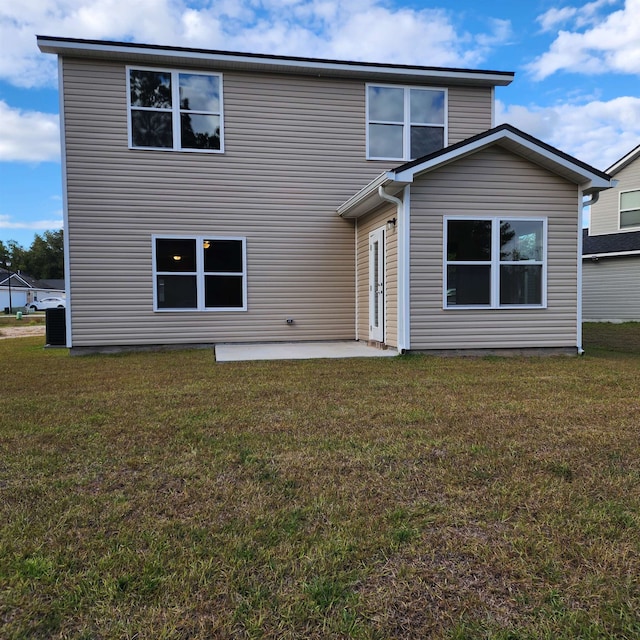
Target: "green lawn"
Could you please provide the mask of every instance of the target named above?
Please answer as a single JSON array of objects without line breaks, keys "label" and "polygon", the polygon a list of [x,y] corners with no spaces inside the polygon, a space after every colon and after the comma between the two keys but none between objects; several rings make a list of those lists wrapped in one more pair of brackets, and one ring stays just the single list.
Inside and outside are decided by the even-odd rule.
[{"label": "green lawn", "polygon": [[43,337],[0,340],[0,638],[7,638],[161,638],[400,638],[583,639],[640,637],[640,325],[619,325],[613,338],[607,325],[585,327],[586,357],[448,359],[418,356],[398,358],[216,364],[209,350],[69,358],[65,350],[42,350]]}]

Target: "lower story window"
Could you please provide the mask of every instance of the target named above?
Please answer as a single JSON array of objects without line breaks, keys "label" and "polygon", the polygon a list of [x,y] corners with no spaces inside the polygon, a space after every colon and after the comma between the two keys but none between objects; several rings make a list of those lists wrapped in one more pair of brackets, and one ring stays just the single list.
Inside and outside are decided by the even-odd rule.
[{"label": "lower story window", "polygon": [[445,263],[444,308],[469,307],[501,308],[516,307],[545,307],[546,300],[546,219],[509,219],[494,217],[482,219],[445,218]]},{"label": "lower story window", "polygon": [[209,236],[187,237],[174,237],[154,236],[153,244],[155,310],[208,311],[246,311],[246,238],[236,237],[217,237]]}]

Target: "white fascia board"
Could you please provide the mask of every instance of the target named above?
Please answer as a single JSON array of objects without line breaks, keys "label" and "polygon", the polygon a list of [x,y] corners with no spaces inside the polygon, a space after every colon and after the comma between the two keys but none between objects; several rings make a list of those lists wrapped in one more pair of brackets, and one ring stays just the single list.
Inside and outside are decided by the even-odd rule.
[{"label": "white fascia board", "polygon": [[605,171],[613,176],[614,175],[634,161],[640,156],[640,145],[632,150],[627,154],[618,160]]},{"label": "white fascia board", "polygon": [[584,254],[582,257],[583,260],[597,258],[597,259],[611,257],[620,257],[629,256],[640,255],[640,250],[636,250],[632,251],[614,252],[609,252],[588,254]]},{"label": "white fascia board", "polygon": [[392,78],[400,76],[426,80],[431,82],[439,80],[493,86],[508,86],[513,80],[514,74],[509,72],[481,71],[461,69],[432,68],[407,65],[391,65],[305,58],[282,57],[265,55],[248,55],[238,52],[225,52],[143,45],[137,47],[135,43],[66,40],[45,36],[37,36],[37,45],[42,52],[63,55],[86,53],[123,56],[175,58],[177,60],[199,60],[207,62],[245,65],[249,68],[276,67],[286,70],[308,72],[330,72],[344,74],[370,74]]},{"label": "white fascia board", "polygon": [[378,195],[378,190],[380,186],[386,187],[395,181],[390,177],[390,172],[387,171],[382,173],[337,208],[338,215],[344,218],[357,218],[364,214],[371,207],[367,207],[367,201],[374,198],[382,201]]},{"label": "white fascia board", "polygon": [[21,285],[17,285],[12,282],[11,286],[20,289],[26,288],[30,289],[34,288],[29,283],[20,276],[20,274],[14,271],[10,271],[11,275],[0,282],[0,285],[4,285],[8,287],[10,279],[12,281],[16,279],[23,283]]}]

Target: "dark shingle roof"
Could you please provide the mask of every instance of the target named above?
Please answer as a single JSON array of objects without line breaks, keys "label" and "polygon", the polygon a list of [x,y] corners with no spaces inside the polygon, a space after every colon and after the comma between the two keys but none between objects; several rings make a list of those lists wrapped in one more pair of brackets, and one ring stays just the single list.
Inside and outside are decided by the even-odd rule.
[{"label": "dark shingle roof", "polygon": [[588,229],[583,229],[583,255],[604,254],[636,251],[640,251],[640,231],[617,233],[607,234],[603,235],[589,236]]}]

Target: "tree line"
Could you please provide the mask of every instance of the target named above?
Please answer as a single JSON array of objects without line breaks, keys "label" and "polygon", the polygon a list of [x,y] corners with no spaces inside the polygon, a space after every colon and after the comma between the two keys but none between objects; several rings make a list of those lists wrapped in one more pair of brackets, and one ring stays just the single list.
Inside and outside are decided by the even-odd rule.
[{"label": "tree line", "polygon": [[20,271],[35,279],[40,280],[60,279],[64,278],[64,241],[63,230],[57,231],[45,231],[42,235],[36,234],[29,249],[24,248],[13,239],[6,242],[0,241],[0,268],[4,268],[8,260],[11,264],[10,271],[15,272]]}]

